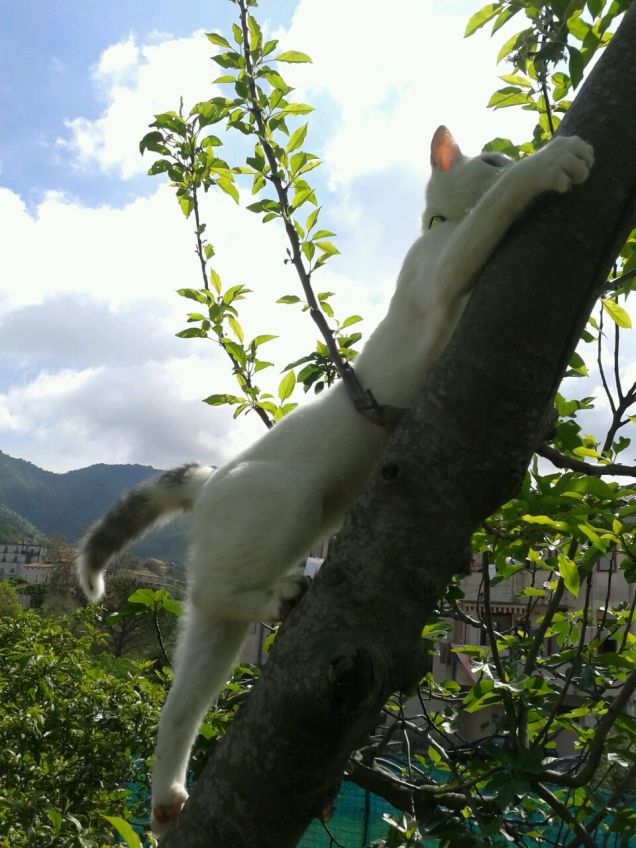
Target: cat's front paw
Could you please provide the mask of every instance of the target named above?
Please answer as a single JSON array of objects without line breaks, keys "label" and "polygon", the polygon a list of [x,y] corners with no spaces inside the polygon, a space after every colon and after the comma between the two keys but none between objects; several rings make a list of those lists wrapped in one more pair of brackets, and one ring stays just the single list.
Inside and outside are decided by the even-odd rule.
[{"label": "cat's front paw", "polygon": [[554,139],[534,157],[537,165],[541,164],[541,170],[538,176],[544,191],[568,192],[572,185],[584,182],[588,176],[594,161],[594,152],[592,146],[577,136],[559,137]]},{"label": "cat's front paw", "polygon": [[158,836],[163,836],[175,821],[188,798],[188,794],[185,787],[180,784],[174,784],[165,793],[161,793],[157,797],[153,797],[151,823],[151,828],[154,834]]}]

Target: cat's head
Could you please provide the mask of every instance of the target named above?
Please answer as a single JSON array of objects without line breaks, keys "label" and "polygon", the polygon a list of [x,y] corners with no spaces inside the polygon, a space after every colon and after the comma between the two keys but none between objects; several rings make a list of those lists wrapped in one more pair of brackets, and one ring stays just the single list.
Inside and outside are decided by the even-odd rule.
[{"label": "cat's head", "polygon": [[445,126],[441,126],[436,130],[431,143],[431,158],[432,174],[426,190],[426,207],[423,217],[423,229],[429,229],[437,220],[461,220],[476,204],[479,199],[496,180],[504,169],[512,165],[512,160],[500,153],[488,153],[473,157],[467,157],[463,155],[453,136]]}]

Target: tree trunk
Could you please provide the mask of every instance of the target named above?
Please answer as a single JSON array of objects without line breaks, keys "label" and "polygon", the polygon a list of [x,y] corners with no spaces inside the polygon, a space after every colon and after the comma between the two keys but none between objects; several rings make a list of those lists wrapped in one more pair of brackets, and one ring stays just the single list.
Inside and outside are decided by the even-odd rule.
[{"label": "tree trunk", "polygon": [[420,401],[395,431],[384,458],[352,510],[310,592],[285,622],[259,684],[205,769],[189,801],[161,848],[289,848],[295,846],[313,817],[327,815],[349,754],[377,722],[388,694],[415,687],[424,665],[419,636],[448,580],[466,564],[472,533],[486,517],[516,492],[532,454],[546,432],[553,399],[583,327],[618,250],[634,223],[636,208],[636,4],[631,6],[618,30],[560,126],[559,134],[578,134],[593,144],[597,158],[588,181],[564,196],[544,195],[513,228],[483,272],[455,335],[432,372]]}]

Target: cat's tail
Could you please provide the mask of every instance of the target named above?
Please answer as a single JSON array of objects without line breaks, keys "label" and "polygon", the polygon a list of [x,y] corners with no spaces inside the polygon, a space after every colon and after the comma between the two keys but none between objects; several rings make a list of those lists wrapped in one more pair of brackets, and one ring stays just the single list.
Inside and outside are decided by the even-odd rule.
[{"label": "cat's tail", "polygon": [[103,572],[116,555],[122,552],[129,543],[163,520],[171,518],[181,512],[190,510],[214,469],[196,464],[188,464],[169,471],[150,481],[143,483],[121,498],[102,519],[93,526],[82,541],[76,563],[79,582],[90,601],[98,601],[103,594],[105,588]]}]

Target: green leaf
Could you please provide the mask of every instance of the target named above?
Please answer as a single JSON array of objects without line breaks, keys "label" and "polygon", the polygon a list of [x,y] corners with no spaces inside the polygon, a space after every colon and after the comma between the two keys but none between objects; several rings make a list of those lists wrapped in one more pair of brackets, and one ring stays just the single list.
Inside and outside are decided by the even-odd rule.
[{"label": "green leaf", "polygon": [[603,299],[602,301],[603,307],[606,312],[619,327],[627,329],[631,328],[632,326],[631,318],[624,308],[619,305],[614,301],[610,299]]},{"label": "green leaf", "polygon": [[362,316],[356,315],[352,315],[345,319],[342,325],[341,325],[343,329],[354,324],[359,322],[363,320]]},{"label": "green leaf", "polygon": [[587,367],[584,361],[580,355],[575,351],[572,355],[569,362],[569,367],[575,372],[583,376],[588,376],[589,374]]},{"label": "green leaf", "polygon": [[214,270],[210,270],[210,281],[218,295],[221,293],[221,280],[219,274]]},{"label": "green leaf", "polygon": [[278,55],[275,59],[277,61],[282,61],[290,63],[311,63],[312,61],[311,56],[299,51],[292,50],[290,51],[286,51]]},{"label": "green leaf", "polygon": [[300,302],[300,298],[295,295],[285,295],[277,300],[276,303],[287,304],[294,304]]},{"label": "green leaf", "polygon": [[250,14],[247,21],[250,34],[250,51],[256,51],[260,47],[262,40],[261,28],[255,18]]},{"label": "green leaf", "polygon": [[281,401],[284,401],[291,396],[296,384],[296,378],[294,372],[290,370],[281,381],[278,388],[278,396]]},{"label": "green leaf", "polygon": [[540,589],[535,587],[526,587],[518,593],[518,595],[529,597],[543,597],[545,593],[544,589]]},{"label": "green leaf", "polygon": [[203,291],[190,288],[183,288],[176,290],[178,294],[183,297],[194,300],[201,303],[207,303],[208,299]]},{"label": "green leaf", "polygon": [[487,105],[495,109],[506,108],[515,105],[523,105],[528,103],[529,97],[528,93],[515,86],[507,86],[493,93]]},{"label": "green leaf", "polygon": [[277,115],[286,114],[307,114],[313,111],[313,107],[307,104],[301,103],[288,103]]},{"label": "green leaf", "polygon": [[308,128],[308,124],[306,123],[293,132],[287,145],[286,148],[287,153],[290,153],[300,147],[305,140]]},{"label": "green leaf", "polygon": [[569,525],[563,521],[557,521],[546,515],[534,515],[526,514],[521,516],[521,519],[527,523],[543,525],[550,527],[561,532],[567,532],[569,529]]},{"label": "green leaf", "polygon": [[563,554],[559,554],[557,560],[559,573],[563,580],[567,589],[574,597],[578,596],[580,589],[580,576],[575,562]]},{"label": "green leaf", "polygon": [[228,316],[228,322],[237,337],[241,343],[244,341],[244,337],[243,330],[239,322],[232,316]]},{"label": "green leaf", "polygon": [[581,52],[573,46],[569,45],[567,47],[569,54],[569,73],[573,88],[576,88],[582,79],[585,65],[585,61]]},{"label": "green leaf", "polygon": [[529,88],[533,88],[532,82],[525,77],[519,74],[504,74],[499,77],[502,81],[506,82],[511,85],[515,86],[519,86]]},{"label": "green leaf", "polygon": [[206,33],[206,38],[213,44],[226,48],[230,48],[230,44],[225,37],[217,33]]},{"label": "green leaf", "polygon": [[322,207],[318,207],[311,212],[308,216],[306,220],[306,229],[308,233],[315,225],[317,221],[321,208]]},{"label": "green leaf", "polygon": [[154,130],[145,135],[140,142],[139,148],[142,155],[147,150],[160,153],[165,155],[170,151],[164,143],[164,138],[162,133],[158,130]]},{"label": "green leaf", "polygon": [[142,848],[142,844],[137,834],[129,823],[120,817],[103,815],[102,817],[108,821],[124,839],[126,844],[130,848]]},{"label": "green leaf", "polygon": [[211,59],[224,69],[234,68],[238,69],[242,67],[243,59],[238,53],[231,51],[211,57],[213,58]]},{"label": "green leaf", "polygon": [[46,812],[53,825],[55,833],[58,833],[61,827],[62,823],[62,816],[58,810],[49,806],[46,810]]},{"label": "green leaf", "polygon": [[497,14],[500,8],[499,3],[493,3],[485,6],[472,15],[469,19],[464,33],[464,37],[468,37],[482,27]]},{"label": "green leaf", "polygon": [[235,300],[243,300],[245,294],[252,291],[241,284],[234,285],[226,291],[223,296],[223,301],[229,305]]},{"label": "green leaf", "polygon": [[227,405],[233,405],[243,402],[243,398],[228,394],[213,394],[206,398],[205,398],[203,402],[214,406]]},{"label": "green leaf", "polygon": [[230,178],[222,177],[217,180],[217,184],[225,193],[229,195],[234,199],[237,204],[239,203],[239,194],[237,189],[233,182]]},{"label": "green leaf", "polygon": [[497,64],[514,50],[519,42],[523,40],[528,33],[532,33],[532,30],[526,29],[515,34],[509,39],[505,43],[500,50],[497,56],[496,61]]},{"label": "green leaf", "polygon": [[206,332],[201,328],[187,328],[179,332],[175,335],[180,338],[193,338],[197,337],[202,338],[207,338]]},{"label": "green leaf", "polygon": [[571,451],[577,456],[594,458],[599,460],[603,459],[602,455],[597,451],[591,448],[583,446],[577,446]]},{"label": "green leaf", "polygon": [[320,241],[316,241],[315,244],[322,252],[328,256],[339,254],[341,252],[330,242]]},{"label": "green leaf", "polygon": [[182,194],[178,199],[179,204],[182,211],[186,218],[188,218],[194,208],[194,204],[192,198],[186,194]]},{"label": "green leaf", "polygon": [[255,337],[251,343],[258,347],[263,344],[271,340],[278,338],[278,335],[264,334],[263,335],[259,335]]}]

